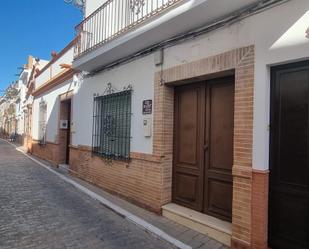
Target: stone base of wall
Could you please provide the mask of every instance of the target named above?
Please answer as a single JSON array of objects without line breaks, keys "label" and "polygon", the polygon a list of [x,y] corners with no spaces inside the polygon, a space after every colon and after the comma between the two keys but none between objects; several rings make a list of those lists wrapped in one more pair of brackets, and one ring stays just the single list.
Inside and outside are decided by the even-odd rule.
[{"label": "stone base of wall", "polygon": [[32,141],[31,152],[31,154],[48,161],[54,165],[58,165],[59,163],[59,145],[57,144],[52,143],[48,142],[44,145],[40,145],[38,141]]},{"label": "stone base of wall", "polygon": [[160,157],[139,153],[131,153],[131,162],[115,161],[109,161],[97,156],[93,156],[89,147],[82,146],[76,147],[71,146],[70,155],[70,168],[74,173],[77,176],[112,193],[120,196],[142,207],[157,213],[161,213],[162,199],[163,194],[162,189],[162,166]]}]

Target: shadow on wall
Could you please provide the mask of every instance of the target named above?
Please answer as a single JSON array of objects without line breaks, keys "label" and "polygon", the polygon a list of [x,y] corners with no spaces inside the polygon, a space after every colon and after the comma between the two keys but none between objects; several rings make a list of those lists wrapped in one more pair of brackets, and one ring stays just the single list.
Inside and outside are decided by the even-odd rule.
[{"label": "shadow on wall", "polygon": [[[101,94],[104,92],[96,92],[95,90],[96,86],[90,82],[90,78],[84,78],[84,80],[81,75],[77,81],[77,90],[74,95],[74,100],[72,103],[72,118],[74,125],[74,129],[72,139],[72,144],[76,145],[76,146],[80,145],[80,141],[84,141],[82,145],[92,145],[92,134],[93,114],[93,110],[94,94]],[[106,88],[105,83],[102,82],[102,87],[103,91]]]},{"label": "shadow on wall", "polygon": [[270,50],[272,51],[277,50],[281,51],[280,50],[288,48],[291,49],[291,47],[295,46],[300,47],[303,45],[308,45],[309,41],[309,10],[303,10],[302,12],[298,13],[298,18],[291,19],[287,27],[285,27],[283,31],[276,41],[271,45]]}]

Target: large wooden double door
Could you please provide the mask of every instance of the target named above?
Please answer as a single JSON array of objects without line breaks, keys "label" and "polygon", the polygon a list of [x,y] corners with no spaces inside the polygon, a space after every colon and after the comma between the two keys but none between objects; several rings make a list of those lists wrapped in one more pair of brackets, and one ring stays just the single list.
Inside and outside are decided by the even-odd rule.
[{"label": "large wooden double door", "polygon": [[231,221],[232,207],[232,175],[233,153],[234,115],[234,77],[230,77],[199,83],[195,83],[182,86],[175,88],[174,142],[173,175],[173,202],[204,213],[226,220]]}]

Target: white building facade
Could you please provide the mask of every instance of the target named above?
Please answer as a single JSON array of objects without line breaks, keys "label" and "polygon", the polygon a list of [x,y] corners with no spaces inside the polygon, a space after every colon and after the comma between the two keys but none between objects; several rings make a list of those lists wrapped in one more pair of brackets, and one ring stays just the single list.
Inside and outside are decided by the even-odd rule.
[{"label": "white building facade", "polygon": [[75,71],[71,69],[71,65],[73,58],[74,42],[73,40],[70,44],[57,54],[54,53],[50,62],[37,73],[34,79],[34,88],[32,91],[33,98],[32,111],[32,123],[31,128],[32,140],[31,153],[50,161],[56,165],[68,163],[69,159],[69,148],[71,141],[71,134],[72,130],[70,130],[71,125],[71,103],[74,92],[78,84],[78,80],[75,76]]},{"label": "white building facade", "polygon": [[299,249],[309,247],[306,211],[309,207],[308,133],[309,51],[309,2],[305,0],[233,1],[224,0],[122,1],[117,0],[111,1],[86,1],[85,18],[77,27],[77,39],[56,56],[49,65],[40,72],[35,81],[32,130],[33,144],[32,152],[57,164],[68,163],[71,171],[80,177],[141,206],[164,215],[208,235],[233,248],[260,248]]}]

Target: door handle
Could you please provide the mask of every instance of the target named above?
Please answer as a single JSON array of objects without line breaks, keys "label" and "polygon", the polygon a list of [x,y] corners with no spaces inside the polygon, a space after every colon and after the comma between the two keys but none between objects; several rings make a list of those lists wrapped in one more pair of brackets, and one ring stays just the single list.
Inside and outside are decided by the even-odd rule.
[{"label": "door handle", "polygon": [[209,149],[209,145],[207,144],[206,144],[203,146],[204,150],[208,150]]}]

